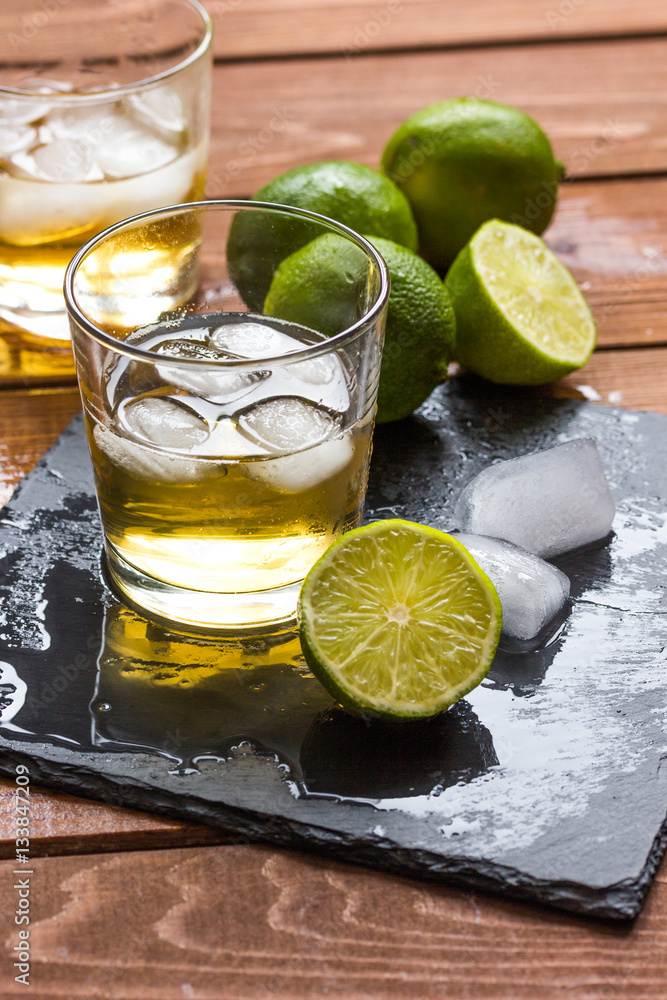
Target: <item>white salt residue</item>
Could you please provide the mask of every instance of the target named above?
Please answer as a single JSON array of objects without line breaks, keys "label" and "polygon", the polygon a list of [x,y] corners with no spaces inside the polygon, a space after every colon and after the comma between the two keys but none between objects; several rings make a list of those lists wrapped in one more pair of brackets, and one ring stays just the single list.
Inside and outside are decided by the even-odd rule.
[{"label": "white salt residue", "polygon": [[450,838],[452,830],[458,832],[456,851],[465,854],[472,842],[481,856],[494,857],[528,846],[566,820],[584,816],[593,795],[601,791],[610,775],[633,771],[647,756],[647,737],[628,715],[610,710],[610,704],[626,704],[633,696],[649,693],[657,702],[665,703],[664,663],[657,658],[664,641],[653,643],[649,622],[653,622],[656,634],[662,631],[665,619],[648,617],[631,662],[618,662],[619,636],[628,626],[613,608],[579,606],[574,609],[560,650],[542,684],[532,698],[515,698],[511,692],[480,686],[466,697],[479,719],[494,737],[494,748],[500,764],[469,783],[462,782],[435,795],[380,801],[375,808],[397,809],[410,815],[442,822],[441,835]]},{"label": "white salt residue", "polygon": [[11,724],[10,720],[18,713],[24,704],[27,692],[27,685],[17,673],[13,665],[4,661],[0,661],[0,725],[6,726]]},{"label": "white salt residue", "polygon": [[0,588],[0,614],[7,643],[11,646],[37,650],[49,649],[50,638],[44,624],[47,603],[44,597],[44,588],[47,575],[53,571],[57,563],[64,563],[90,573],[98,572],[101,543],[101,532],[97,512],[85,510],[76,518],[62,518],[57,531],[43,522],[43,511],[38,509],[28,513],[12,512],[12,517],[2,524],[8,549],[21,554],[18,570],[7,585]]},{"label": "white salt residue", "polygon": [[42,645],[40,648],[44,650],[49,649],[51,644],[51,636],[44,626],[45,618],[45,612],[48,602],[46,599],[37,600],[35,612],[37,620],[36,625],[42,637]]},{"label": "white salt residue", "polygon": [[478,832],[481,828],[481,820],[478,819],[468,822],[461,816],[456,816],[447,822],[440,830],[443,836],[449,839],[453,837],[457,837],[467,832]]},{"label": "white salt residue", "polygon": [[615,561],[633,560],[641,554],[652,551],[659,545],[667,545],[667,511],[653,512],[635,502],[634,504],[620,504],[613,527],[617,534],[613,547],[613,556]]}]

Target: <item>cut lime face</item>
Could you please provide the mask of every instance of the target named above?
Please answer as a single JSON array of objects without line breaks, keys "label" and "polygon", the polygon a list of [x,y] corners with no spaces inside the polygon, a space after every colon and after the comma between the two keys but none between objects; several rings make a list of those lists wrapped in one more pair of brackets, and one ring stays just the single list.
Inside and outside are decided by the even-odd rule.
[{"label": "cut lime face", "polygon": [[541,351],[559,361],[581,364],[588,358],[595,339],[595,327],[587,304],[572,275],[539,237],[517,226],[492,221],[480,229],[472,244],[473,259],[479,276],[492,300],[523,337]]},{"label": "cut lime face", "polygon": [[455,260],[445,282],[452,298],[457,322],[455,357],[467,369],[495,382],[513,384],[540,384],[563,376],[585,364],[594,349],[596,337],[595,324],[589,308],[572,275],[538,236],[518,226],[492,219],[481,227]]},{"label": "cut lime face", "polygon": [[313,673],[343,706],[358,713],[400,719],[429,717],[446,709],[478,684],[489,671],[502,626],[501,606],[493,585],[464,547],[452,537],[436,529],[400,520],[386,520],[349,532],[331,546],[310,571],[302,587],[299,603],[300,634],[304,655]]}]

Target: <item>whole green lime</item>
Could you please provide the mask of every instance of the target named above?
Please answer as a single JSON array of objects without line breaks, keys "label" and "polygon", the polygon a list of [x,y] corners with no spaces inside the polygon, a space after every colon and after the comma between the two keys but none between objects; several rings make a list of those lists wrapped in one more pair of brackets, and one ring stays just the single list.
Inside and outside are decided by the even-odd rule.
[{"label": "whole green lime", "polygon": [[279,263],[264,302],[264,314],[301,325],[327,338],[340,333],[362,318],[368,307],[368,284],[369,262],[364,250],[347,239],[332,232],[318,237]]},{"label": "whole green lime", "polygon": [[378,395],[377,423],[391,422],[408,416],[421,405],[436,387],[447,379],[447,366],[453,355],[455,332],[455,315],[448,291],[432,267],[410,250],[388,240],[367,236],[383,257],[390,273],[391,285]]},{"label": "whole green lime", "polygon": [[[402,419],[413,412],[447,376],[447,366],[453,352],[455,317],[448,293],[435,271],[413,252],[389,240],[368,236],[385,260],[392,280],[379,384],[377,422],[382,423]],[[265,314],[300,324],[327,336],[335,335],[361,318],[367,306],[365,300],[368,266],[363,252],[348,241],[332,233],[313,241],[284,260],[278,267],[264,304]]]},{"label": "whole green lime", "polygon": [[407,197],[413,209],[419,232],[420,253],[439,271],[444,271],[482,223],[492,218],[513,222],[539,234],[548,226],[555,208],[562,165],[555,157],[548,138],[536,122],[520,109],[477,98],[457,98],[439,102],[420,111],[403,123],[390,140],[382,156],[382,168]]},{"label": "whole green lime", "polygon": [[[410,206],[404,194],[383,174],[366,165],[345,161],[324,161],[295,168],[273,179],[253,196],[253,200],[291,206],[312,211],[342,223],[361,233],[367,232],[415,249],[418,243],[417,230]],[[228,238],[227,255],[230,274],[239,292],[250,309],[261,313],[267,293],[278,264],[296,250],[324,232],[323,228],[299,218],[266,210],[240,212],[234,218]]]}]

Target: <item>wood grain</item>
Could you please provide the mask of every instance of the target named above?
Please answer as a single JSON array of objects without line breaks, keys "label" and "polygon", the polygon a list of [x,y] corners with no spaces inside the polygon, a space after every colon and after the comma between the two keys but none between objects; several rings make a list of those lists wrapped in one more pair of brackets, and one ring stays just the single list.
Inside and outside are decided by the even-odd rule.
[{"label": "wood grain", "polygon": [[667,171],[667,144],[663,133],[667,100],[667,61],[663,39],[646,39],[432,52],[370,55],[352,59],[339,58],[218,65],[214,73],[211,163],[207,190],[210,197],[246,196],[253,193],[275,175],[298,164],[333,158],[351,159],[377,166],[382,149],[401,122],[420,108],[452,95],[476,95],[520,107],[535,117],[549,135],[570,176],[580,177]]},{"label": "wood grain", "polygon": [[5,390],[0,392],[0,506],[6,502],[18,481],[31,469],[80,408],[80,400],[78,389],[70,387],[42,390]]},{"label": "wood grain", "polygon": [[345,52],[351,54],[378,49],[399,49],[409,47],[456,46],[514,40],[626,35],[667,30],[667,10],[662,0],[636,0],[631,4],[624,0],[515,0],[501,5],[495,0],[477,0],[473,3],[456,3],[451,0],[361,0],[311,0],[306,6],[298,0],[206,0],[205,4],[215,21],[215,54],[222,59],[282,54]]},{"label": "wood grain", "polygon": [[[123,809],[49,790],[30,788],[30,829],[31,851],[33,857],[132,850],[224,843],[226,839],[219,831],[198,824],[175,821],[127,809]],[[11,858],[15,856],[14,805],[16,784],[9,780],[0,778],[0,858]]]},{"label": "wood grain", "polygon": [[[667,31],[667,12],[661,0],[567,0],[512,0],[501,5],[495,0],[478,0],[468,4],[447,0],[310,0],[306,5],[300,0],[203,0],[215,25],[214,52],[219,61],[337,53],[349,56],[372,51],[410,48],[455,47],[511,42],[624,36]],[[87,58],[106,57],[115,52],[111,38],[116,38],[118,46],[127,45],[127,35],[118,34],[118,3],[88,4],[88,10],[67,0],[3,0],[0,16],[0,60],[6,64],[24,64],[33,51],[41,29],[48,23],[52,34],[54,55],[83,31],[93,6],[98,33],[85,32],[85,54]],[[160,40],[165,51],[172,51],[186,39],[181,23],[160,14]],[[148,16],[145,0],[122,0],[123,21],[128,29]]]},{"label": "wood grain", "polygon": [[[32,959],[30,990],[14,982],[9,968],[0,974],[3,998],[27,995],[45,1000],[111,999],[134,1000],[256,1000],[335,996],[351,1000],[556,1000],[658,1000],[667,994],[667,871],[663,865],[644,910],[633,927],[613,927],[433,885],[428,885],[269,848],[225,847],[38,860],[32,865],[30,942]],[[18,938],[11,905],[15,898],[13,864],[0,864],[0,891],[5,902],[0,927],[7,955]]]}]

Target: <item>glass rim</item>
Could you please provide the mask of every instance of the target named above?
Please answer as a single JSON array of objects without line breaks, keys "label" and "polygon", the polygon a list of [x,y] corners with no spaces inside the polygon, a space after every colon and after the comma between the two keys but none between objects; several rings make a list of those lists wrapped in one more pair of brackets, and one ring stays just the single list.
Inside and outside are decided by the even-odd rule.
[{"label": "glass rim", "polygon": [[[110,226],[92,238],[78,250],[67,267],[63,288],[65,302],[70,318],[90,337],[104,347],[134,360],[186,370],[256,370],[258,364],[289,364],[318,357],[351,343],[376,321],[384,309],[389,297],[390,281],[388,268],[380,253],[369,241],[346,225],[321,214],[283,204],[240,199],[212,199],[163,207],[139,214]],[[170,358],[128,343],[105,332],[86,316],[77,302],[73,287],[75,275],[81,263],[94,249],[111,235],[133,227],[138,223],[185,213],[194,210],[221,207],[227,209],[271,210],[281,214],[293,215],[312,222],[324,223],[325,228],[343,235],[362,249],[377,266],[380,277],[380,288],[373,304],[359,320],[339,333],[300,350],[259,358],[222,360],[191,358]],[[258,321],[265,318],[270,322],[271,318],[248,312],[239,312],[239,316],[256,316]],[[160,325],[158,320],[145,326]],[[193,316],[206,314],[184,314]]]},{"label": "glass rim", "polygon": [[171,0],[185,5],[196,11],[201,18],[204,29],[203,37],[195,50],[185,59],[180,61],[173,66],[153,76],[143,78],[135,82],[92,92],[60,92],[42,94],[38,91],[10,87],[0,83],[0,96],[8,96],[14,99],[33,101],[39,100],[65,104],[74,102],[91,104],[104,102],[121,95],[133,93],[173,77],[195,63],[210,49],[213,37],[213,24],[211,16],[199,0]]}]

